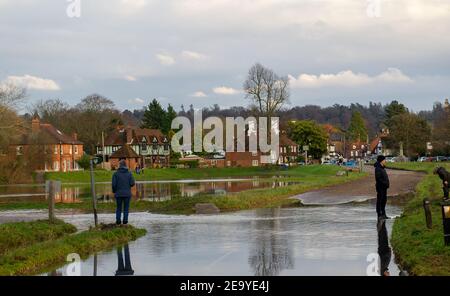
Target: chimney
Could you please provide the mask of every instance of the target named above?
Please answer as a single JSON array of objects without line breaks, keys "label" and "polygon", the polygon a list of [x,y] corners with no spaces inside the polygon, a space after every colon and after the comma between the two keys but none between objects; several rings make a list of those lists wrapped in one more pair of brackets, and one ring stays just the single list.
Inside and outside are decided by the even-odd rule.
[{"label": "chimney", "polygon": [[32,120],[32,133],[36,133],[39,132],[40,128],[40,119],[38,115],[36,113]]},{"label": "chimney", "polygon": [[76,141],[78,141],[78,134],[74,132],[72,135],[72,138]]}]

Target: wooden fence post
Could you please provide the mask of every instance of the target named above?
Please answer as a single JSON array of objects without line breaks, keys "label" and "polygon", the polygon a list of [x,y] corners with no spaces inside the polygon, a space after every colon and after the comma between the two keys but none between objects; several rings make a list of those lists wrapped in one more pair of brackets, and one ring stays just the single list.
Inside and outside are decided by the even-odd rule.
[{"label": "wooden fence post", "polygon": [[61,183],[60,181],[55,181],[49,180],[51,181],[46,181],[46,192],[48,200],[48,209],[49,219],[50,223],[54,223],[56,218],[55,217],[55,197],[58,192],[59,194]]},{"label": "wooden fence post", "polygon": [[430,207],[430,202],[428,198],[425,198],[423,201],[423,205],[425,213],[427,227],[428,229],[432,229],[432,215]]}]

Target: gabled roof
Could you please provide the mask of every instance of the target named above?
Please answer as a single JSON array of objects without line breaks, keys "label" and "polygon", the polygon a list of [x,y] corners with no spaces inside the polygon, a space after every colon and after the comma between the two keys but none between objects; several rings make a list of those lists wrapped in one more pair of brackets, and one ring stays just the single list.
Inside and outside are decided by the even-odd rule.
[{"label": "gabled roof", "polygon": [[162,144],[166,139],[168,143],[168,137],[164,136],[160,130],[154,129],[144,129],[133,127],[128,127],[124,128],[119,128],[110,133],[105,140],[105,146],[122,146],[128,144],[146,143],[151,144],[155,138],[158,140],[158,144]]},{"label": "gabled roof", "polygon": [[281,133],[279,139],[279,145],[282,146],[298,146],[298,144],[289,138],[285,133]]},{"label": "gabled roof", "polygon": [[22,135],[17,142],[12,144],[20,145],[41,144],[67,144],[82,145],[83,143],[63,133],[52,125],[50,124],[39,124],[39,129],[36,131],[31,131],[26,134]]},{"label": "gabled roof", "polygon": [[124,145],[124,146],[115,152],[109,157],[112,158],[120,158],[118,159],[125,158],[125,159],[132,158],[139,158],[139,155],[128,145]]}]

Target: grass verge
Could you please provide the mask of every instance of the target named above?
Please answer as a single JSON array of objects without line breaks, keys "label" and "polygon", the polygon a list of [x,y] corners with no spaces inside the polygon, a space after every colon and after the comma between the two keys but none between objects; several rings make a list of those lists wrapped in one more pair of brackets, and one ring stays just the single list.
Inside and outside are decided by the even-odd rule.
[{"label": "grass verge", "polygon": [[[288,169],[284,169],[275,166],[267,167],[231,168],[204,168],[182,169],[167,168],[165,169],[146,169],[143,174],[138,175],[134,174],[135,180],[140,181],[171,180],[192,179],[206,179],[221,178],[244,177],[252,177],[256,176],[265,177],[301,177],[305,175],[317,175],[330,170],[336,172],[340,168],[333,166],[324,166],[315,165],[311,166],[302,166],[292,167]],[[49,172],[45,174],[45,179],[60,181],[67,184],[74,183],[90,183],[90,176],[88,171],[79,171],[77,172]],[[95,182],[111,182],[113,171],[97,170],[94,172]]]},{"label": "grass verge", "polygon": [[[450,247],[444,247],[442,219],[440,203],[442,199],[442,182],[438,177],[432,174],[433,169],[437,166],[445,166],[450,170],[450,164],[422,163],[407,163],[403,164],[389,164],[389,166],[396,166],[394,168],[426,172],[427,174],[421,182],[417,185],[416,194],[413,199],[409,201],[405,207],[403,215],[395,221],[392,234],[391,242],[395,252],[397,259],[404,269],[408,270],[410,274],[419,276],[428,275],[450,275]],[[432,204],[431,206],[433,218],[433,229],[426,228],[425,217],[422,202],[424,198],[429,198]]]},{"label": "grass verge", "polygon": [[78,230],[72,225],[56,219],[55,223],[51,223],[47,220],[40,220],[42,221],[10,223],[0,225],[0,256],[10,250],[31,245],[40,242],[57,239],[68,234],[74,233]]},{"label": "grass verge", "polygon": [[137,229],[131,226],[126,227],[115,227],[104,229],[97,228],[74,235],[68,235],[55,240],[49,240],[9,251],[4,254],[0,257],[0,275],[4,276],[21,275],[30,275],[39,274],[56,268],[65,263],[68,255],[74,253],[79,254],[82,259],[84,259],[91,254],[97,252],[102,251],[138,238],[146,234],[146,230],[141,229]]}]

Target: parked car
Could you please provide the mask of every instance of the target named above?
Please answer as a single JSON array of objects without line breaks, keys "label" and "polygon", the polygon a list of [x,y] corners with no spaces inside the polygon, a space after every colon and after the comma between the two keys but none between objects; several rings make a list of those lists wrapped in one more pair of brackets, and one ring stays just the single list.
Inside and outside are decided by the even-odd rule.
[{"label": "parked car", "polygon": [[396,162],[396,158],[394,157],[387,157],[386,160],[386,162],[391,163],[395,163]]},{"label": "parked car", "polygon": [[444,162],[448,161],[448,157],[442,156],[437,156],[436,158],[436,162]]},{"label": "parked car", "polygon": [[358,165],[358,163],[354,160],[351,160],[344,162],[344,166],[349,167],[357,167]]},{"label": "parked car", "polygon": [[428,161],[428,157],[420,157],[418,160],[418,162],[427,162]]}]

